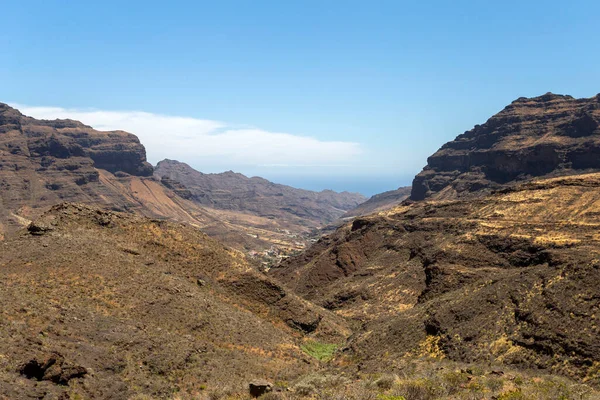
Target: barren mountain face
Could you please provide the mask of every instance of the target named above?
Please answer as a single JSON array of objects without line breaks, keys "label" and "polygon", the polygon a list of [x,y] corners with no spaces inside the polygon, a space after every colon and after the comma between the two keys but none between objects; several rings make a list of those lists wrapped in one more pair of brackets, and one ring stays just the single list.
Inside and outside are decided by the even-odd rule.
[{"label": "barren mountain face", "polygon": [[450,359],[471,362],[490,360],[527,367],[542,368],[583,378],[597,373],[593,366],[600,359],[599,330],[596,320],[599,308],[600,261],[600,174],[590,174],[537,181],[476,200],[422,202],[400,206],[388,212],[357,219],[317,243],[301,256],[287,260],[272,271],[273,275],[305,298],[348,318],[365,323],[349,344],[347,357],[355,357],[375,370],[384,356],[400,360],[404,354],[418,355],[426,348]]},{"label": "barren mountain face", "polygon": [[390,209],[400,204],[401,202],[409,197],[411,192],[411,187],[402,187],[395,190],[384,192],[373,196],[363,203],[345,213],[341,218],[349,218],[368,215]]},{"label": "barren mountain face", "polygon": [[249,178],[241,174],[232,171],[216,174],[205,174],[195,170],[185,163],[171,160],[163,160],[156,165],[155,176],[168,182],[178,182],[189,191],[190,198],[202,205],[218,209],[233,210],[248,212],[264,217],[283,220],[288,220],[296,224],[314,227],[332,222],[349,210],[356,207],[367,199],[362,194],[345,192],[339,193],[328,191],[316,192],[294,188],[284,185],[273,183],[265,179],[257,177]]},{"label": "barren mountain face", "polygon": [[129,399],[138,392],[167,399],[180,390],[190,394],[221,386],[244,388],[248,381],[259,378],[290,379],[313,368],[316,363],[299,348],[305,334],[328,341],[341,341],[349,333],[342,319],[299,298],[277,283],[250,268],[241,253],[226,248],[190,226],[101,210],[80,204],[57,205],[25,229],[1,243],[0,262],[0,394],[13,398],[57,398],[60,394],[88,398]]},{"label": "barren mountain face", "polygon": [[86,201],[101,204],[108,204],[117,208],[124,208],[133,202],[128,201],[121,193],[103,182],[106,177],[115,174],[122,176],[134,176],[139,180],[152,175],[152,166],[146,162],[145,151],[136,136],[123,132],[99,132],[76,121],[66,120],[42,121],[27,117],[6,105],[0,103],[0,199],[1,203],[0,224],[5,231],[22,226],[26,220],[39,214],[39,210],[61,201]]},{"label": "barren mountain face", "polygon": [[448,142],[428,159],[427,167],[414,178],[411,199],[416,200],[427,198],[452,198],[477,195],[534,177],[574,174],[600,170],[600,95],[587,99],[581,99],[549,93],[535,98],[520,98],[484,123]]}]

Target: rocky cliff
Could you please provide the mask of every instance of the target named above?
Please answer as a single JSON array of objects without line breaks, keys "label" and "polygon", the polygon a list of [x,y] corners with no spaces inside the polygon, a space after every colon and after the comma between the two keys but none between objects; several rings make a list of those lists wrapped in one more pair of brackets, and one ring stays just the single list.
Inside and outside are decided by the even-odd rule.
[{"label": "rocky cliff", "polygon": [[69,120],[37,120],[23,115],[17,110],[0,103],[0,151],[2,151],[3,168],[7,168],[12,160],[10,156],[24,156],[41,171],[68,170],[79,176],[76,182],[81,185],[91,180],[97,180],[97,175],[91,172],[90,167],[106,170],[113,173],[121,172],[137,176],[152,176],[153,168],[146,160],[145,150],[135,135],[122,131],[100,132],[77,121]]},{"label": "rocky cliff", "polygon": [[485,193],[534,177],[565,175],[600,170],[600,95],[587,99],[576,99],[572,97],[548,93],[542,96],[533,98],[519,98],[484,123],[448,142],[429,158],[426,167],[414,178],[411,198],[418,201],[427,198],[453,198]]},{"label": "rocky cliff", "polygon": [[106,183],[108,179],[117,181],[119,177],[131,177],[139,179],[152,176],[153,167],[146,161],[145,150],[136,136],[122,131],[104,132],[97,131],[79,122],[70,120],[38,120],[22,115],[19,111],[0,103],[0,203],[2,207],[0,214],[0,232],[19,226],[36,215],[37,211],[63,200],[73,200],[107,204],[120,208],[134,207],[136,203],[125,198],[125,193]]}]

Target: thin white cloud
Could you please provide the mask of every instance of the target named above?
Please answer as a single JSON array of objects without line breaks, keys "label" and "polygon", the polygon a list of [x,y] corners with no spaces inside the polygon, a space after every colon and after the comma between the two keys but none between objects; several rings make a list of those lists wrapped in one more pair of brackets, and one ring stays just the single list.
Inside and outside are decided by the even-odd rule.
[{"label": "thin white cloud", "polygon": [[244,166],[279,165],[304,167],[309,166],[335,166],[351,164],[363,150],[358,143],[338,141],[324,141],[313,137],[266,131],[258,128],[238,128],[223,122],[185,117],[163,115],[137,111],[115,111],[71,109],[56,107],[36,107],[14,104],[22,113],[40,119],[71,119],[78,120],[99,130],[125,130],[138,136],[146,148],[148,159],[153,164],[165,158],[175,159],[197,165],[228,169]]}]

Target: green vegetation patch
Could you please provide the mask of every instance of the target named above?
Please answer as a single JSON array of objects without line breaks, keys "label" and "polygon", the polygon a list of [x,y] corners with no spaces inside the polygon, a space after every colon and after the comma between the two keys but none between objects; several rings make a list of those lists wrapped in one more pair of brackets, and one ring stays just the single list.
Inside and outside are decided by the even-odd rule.
[{"label": "green vegetation patch", "polygon": [[309,341],[300,346],[303,351],[307,354],[311,356],[320,361],[326,362],[331,360],[335,352],[339,346],[338,344],[331,344],[323,343],[316,341]]}]

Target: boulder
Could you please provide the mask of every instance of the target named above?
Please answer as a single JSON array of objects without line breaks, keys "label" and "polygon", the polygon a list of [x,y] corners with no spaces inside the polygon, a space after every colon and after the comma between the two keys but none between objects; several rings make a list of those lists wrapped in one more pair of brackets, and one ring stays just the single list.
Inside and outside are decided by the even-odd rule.
[{"label": "boulder", "polygon": [[249,394],[253,397],[259,397],[263,395],[272,391],[273,389],[273,384],[267,381],[263,380],[258,380],[249,383]]}]

